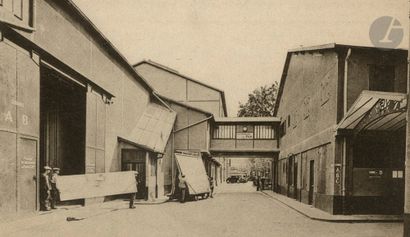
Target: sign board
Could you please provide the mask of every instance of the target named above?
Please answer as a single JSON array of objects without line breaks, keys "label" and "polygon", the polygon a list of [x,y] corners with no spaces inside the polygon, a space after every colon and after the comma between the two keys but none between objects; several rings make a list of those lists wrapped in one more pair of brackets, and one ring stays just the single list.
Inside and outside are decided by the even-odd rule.
[{"label": "sign board", "polygon": [[369,178],[381,178],[383,174],[383,171],[381,170],[369,170],[368,172]]},{"label": "sign board", "polygon": [[335,184],[341,184],[341,166],[340,164],[336,164],[335,167]]},{"label": "sign board", "polygon": [[137,191],[136,186],[136,182],[135,178],[134,171],[125,171],[123,172],[100,173],[94,174],[72,175],[63,176],[59,176],[57,185],[60,191],[60,198],[62,201],[97,197],[101,197],[110,195],[114,195],[128,193],[132,193]]},{"label": "sign board", "polygon": [[210,192],[209,182],[201,156],[194,156],[185,154],[181,154],[175,153],[176,159],[180,172],[185,175],[189,192],[189,194],[198,194]]},{"label": "sign board", "polygon": [[238,132],[236,136],[237,136],[237,139],[253,139],[253,133],[251,132]]}]

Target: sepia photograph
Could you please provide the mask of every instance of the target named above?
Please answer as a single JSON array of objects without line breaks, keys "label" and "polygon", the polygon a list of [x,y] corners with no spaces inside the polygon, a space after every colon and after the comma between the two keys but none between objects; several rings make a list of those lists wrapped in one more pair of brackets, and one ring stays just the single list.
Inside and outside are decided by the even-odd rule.
[{"label": "sepia photograph", "polygon": [[165,237],[410,237],[410,174],[410,113],[407,109],[410,87],[410,30],[410,0],[115,0],[0,0],[0,237],[120,237],[124,236]]}]

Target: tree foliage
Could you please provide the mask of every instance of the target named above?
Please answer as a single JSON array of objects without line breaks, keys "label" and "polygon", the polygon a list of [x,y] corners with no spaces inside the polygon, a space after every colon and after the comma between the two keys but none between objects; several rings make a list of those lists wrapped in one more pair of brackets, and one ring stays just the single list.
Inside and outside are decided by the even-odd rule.
[{"label": "tree foliage", "polygon": [[271,86],[268,85],[262,86],[256,89],[248,95],[248,101],[244,104],[240,102],[239,103],[238,117],[268,117],[273,116],[274,107],[275,105],[278,92],[278,83],[274,82]]}]

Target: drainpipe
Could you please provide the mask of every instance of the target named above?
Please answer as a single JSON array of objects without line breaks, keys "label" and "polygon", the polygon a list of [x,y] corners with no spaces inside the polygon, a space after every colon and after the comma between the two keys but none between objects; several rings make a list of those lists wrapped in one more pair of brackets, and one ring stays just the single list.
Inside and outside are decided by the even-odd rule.
[{"label": "drainpipe", "polygon": [[347,98],[348,100],[347,96],[348,76],[348,66],[352,50],[349,48],[347,52],[346,59],[345,57],[344,74],[344,88],[343,86],[344,94],[343,98],[344,100],[344,114],[343,114],[344,116],[347,112],[348,103]]},{"label": "drainpipe", "polygon": [[[343,199],[342,204],[343,212],[345,212],[346,190],[346,185],[347,179],[346,175],[348,172],[346,171],[347,165],[346,167],[348,157],[347,138],[343,136],[342,159],[342,167],[341,194]],[[343,105],[344,107],[343,112],[343,116],[347,115],[348,105],[348,66],[350,59],[352,51],[349,47],[345,60],[344,69],[344,80],[343,93],[344,91],[343,100]]]}]

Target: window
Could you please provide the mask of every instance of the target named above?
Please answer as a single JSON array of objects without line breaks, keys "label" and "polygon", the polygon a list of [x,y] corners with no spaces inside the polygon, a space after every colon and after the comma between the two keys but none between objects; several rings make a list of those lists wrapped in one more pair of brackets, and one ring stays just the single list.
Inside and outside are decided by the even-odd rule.
[{"label": "window", "polygon": [[22,19],[22,10],[23,4],[22,0],[13,0],[13,11],[14,15],[20,19]]},{"label": "window", "polygon": [[151,153],[150,154],[150,176],[156,176],[157,174],[157,159],[155,154]]},{"label": "window", "polygon": [[280,135],[282,138],[285,134],[286,136],[286,124],[287,124],[286,120],[282,122],[280,126]]},{"label": "window", "polygon": [[369,65],[369,89],[374,91],[378,91],[393,92],[394,90],[395,71],[395,67],[394,66],[386,65]]},{"label": "window", "polygon": [[254,134],[255,139],[273,139],[275,138],[275,134],[273,126],[269,125],[255,125],[254,131],[255,135]]},{"label": "window", "polygon": [[34,0],[0,0],[0,20],[6,22],[12,26],[21,27],[30,30],[34,27]]},{"label": "window", "polygon": [[213,131],[213,139],[235,139],[236,130],[236,126],[234,125],[218,125],[220,126],[216,126]]},{"label": "window", "polygon": [[288,115],[287,123],[287,127],[290,127],[291,123],[290,115]]}]

